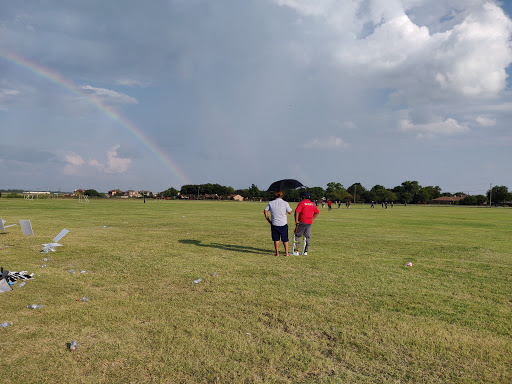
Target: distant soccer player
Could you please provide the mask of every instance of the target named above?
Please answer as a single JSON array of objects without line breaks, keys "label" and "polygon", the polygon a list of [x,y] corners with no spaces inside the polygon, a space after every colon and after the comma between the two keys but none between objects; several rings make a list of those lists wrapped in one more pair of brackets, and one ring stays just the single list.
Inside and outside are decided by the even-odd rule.
[{"label": "distant soccer player", "polygon": [[310,196],[309,193],[305,191],[301,193],[302,200],[298,205],[295,211],[295,220],[296,224],[295,239],[297,242],[303,236],[306,243],[304,251],[304,255],[308,255],[307,254],[309,248],[311,233],[311,229],[313,221],[318,215],[319,211],[316,205],[309,200]]}]

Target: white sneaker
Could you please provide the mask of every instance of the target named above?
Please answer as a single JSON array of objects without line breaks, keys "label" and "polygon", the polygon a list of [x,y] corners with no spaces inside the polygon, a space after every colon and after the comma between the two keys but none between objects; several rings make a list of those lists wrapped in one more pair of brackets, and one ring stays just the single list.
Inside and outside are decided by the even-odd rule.
[{"label": "white sneaker", "polygon": [[304,251],[303,255],[307,255],[309,253],[305,252]]}]

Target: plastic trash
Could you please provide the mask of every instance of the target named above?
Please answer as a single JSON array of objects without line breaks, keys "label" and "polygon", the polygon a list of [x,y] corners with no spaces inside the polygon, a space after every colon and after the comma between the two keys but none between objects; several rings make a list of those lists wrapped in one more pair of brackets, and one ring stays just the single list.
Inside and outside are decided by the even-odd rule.
[{"label": "plastic trash", "polygon": [[217,274],[217,272],[215,272],[210,276],[213,277],[215,278]]},{"label": "plastic trash", "polygon": [[43,261],[47,262],[50,261],[50,258],[43,258]]},{"label": "plastic trash", "polygon": [[193,281],[192,283],[197,284],[201,282],[202,280],[202,278],[200,278],[198,279]]},{"label": "plastic trash", "polygon": [[38,309],[43,308],[43,305],[35,304],[30,304],[32,305],[28,305],[27,308],[34,309]]},{"label": "plastic trash", "polygon": [[25,282],[21,282],[19,285],[19,287],[23,287],[25,284]]},{"label": "plastic trash", "polygon": [[86,273],[86,270],[82,270],[81,269],[80,274],[82,274]]},{"label": "plastic trash", "polygon": [[40,266],[42,267],[40,268],[44,268],[48,265],[44,264]]},{"label": "plastic trash", "polygon": [[14,282],[8,282],[9,287],[10,286],[14,285]]},{"label": "plastic trash", "polygon": [[409,262],[404,265],[407,267],[412,267],[412,263],[410,262]]},{"label": "plastic trash", "polygon": [[8,327],[8,326],[12,325],[12,322],[3,322],[5,323],[1,323],[0,326],[2,328]]},{"label": "plastic trash", "polygon": [[81,298],[77,298],[77,301],[83,302],[87,302],[89,301],[88,297],[79,297]]},{"label": "plastic trash", "polygon": [[69,273],[74,274],[75,274],[75,272],[72,268],[71,270],[70,268]]},{"label": "plastic trash", "polygon": [[69,348],[70,351],[75,351],[77,349],[78,345],[78,343],[74,340],[70,343]]}]

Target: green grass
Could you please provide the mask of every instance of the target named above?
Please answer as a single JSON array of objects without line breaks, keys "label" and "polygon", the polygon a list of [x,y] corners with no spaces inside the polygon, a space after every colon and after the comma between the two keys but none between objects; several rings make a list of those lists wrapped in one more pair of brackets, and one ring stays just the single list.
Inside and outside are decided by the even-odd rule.
[{"label": "green grass", "polygon": [[[84,205],[75,200],[25,200],[1,198],[0,215],[9,225],[30,218],[35,235],[23,236],[18,224],[0,235],[0,265],[9,270],[36,272],[36,278],[10,292],[0,294],[0,322],[13,321],[13,326],[0,329],[0,366],[3,377],[16,382],[48,383],[61,382],[105,383],[259,383],[512,383],[512,209],[398,206],[387,209],[353,205],[349,208],[322,209],[313,226],[309,256],[274,258],[269,226],[262,213],[266,203],[159,201],[93,200]],[[40,254],[41,244],[50,241],[63,227],[71,230],[55,253]],[[75,352],[68,351],[65,345],[75,339],[79,345]],[[45,305],[40,311],[25,308],[32,303]],[[75,301],[80,296],[89,296],[88,304]],[[88,271],[84,274],[70,274],[68,269]],[[403,265],[412,261],[412,269]]]}]

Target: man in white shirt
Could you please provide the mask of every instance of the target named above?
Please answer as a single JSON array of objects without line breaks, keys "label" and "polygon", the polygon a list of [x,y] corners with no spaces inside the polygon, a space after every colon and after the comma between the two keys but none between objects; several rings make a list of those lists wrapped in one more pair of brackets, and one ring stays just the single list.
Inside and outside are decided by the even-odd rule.
[{"label": "man in white shirt", "polygon": [[[289,244],[287,219],[286,214],[291,214],[292,210],[288,202],[287,202],[282,199],[283,193],[280,191],[275,193],[276,199],[268,203],[264,210],[265,217],[271,225],[272,240],[274,241],[275,251],[275,256],[279,256],[279,243],[282,239],[285,249],[285,256],[288,256],[289,252],[288,245]],[[271,219],[269,218],[268,213],[270,210]]]}]

